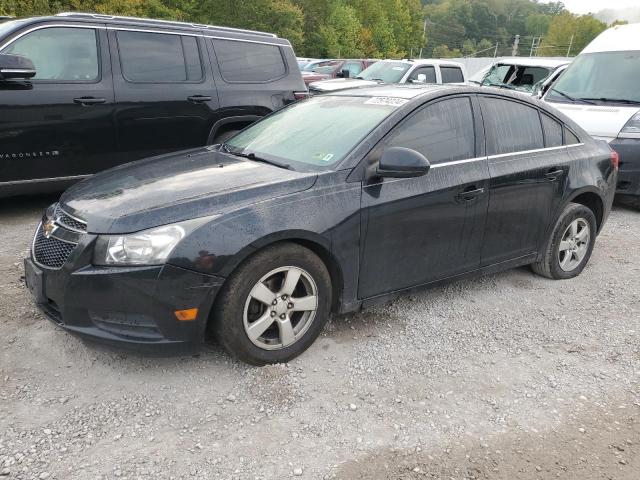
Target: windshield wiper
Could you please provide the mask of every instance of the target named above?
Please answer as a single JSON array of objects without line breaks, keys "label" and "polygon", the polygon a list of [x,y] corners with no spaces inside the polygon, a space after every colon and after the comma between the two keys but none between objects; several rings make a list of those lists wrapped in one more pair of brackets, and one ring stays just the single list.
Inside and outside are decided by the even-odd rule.
[{"label": "windshield wiper", "polygon": [[255,152],[246,153],[242,153],[228,152],[235,156],[246,158],[253,161],[265,163],[276,166],[283,169],[292,170],[290,164],[285,163],[274,160],[268,159],[261,157],[256,156]]},{"label": "windshield wiper", "polygon": [[566,93],[555,88],[551,88],[550,90],[575,103],[578,102],[583,102],[583,103],[595,105],[595,103],[588,98],[576,98]]},{"label": "windshield wiper", "polygon": [[598,101],[606,103],[620,103],[632,105],[640,105],[640,101],[626,99],[610,98],[602,97],[600,98],[580,98],[580,100],[588,101],[592,101],[591,104],[594,101]]}]

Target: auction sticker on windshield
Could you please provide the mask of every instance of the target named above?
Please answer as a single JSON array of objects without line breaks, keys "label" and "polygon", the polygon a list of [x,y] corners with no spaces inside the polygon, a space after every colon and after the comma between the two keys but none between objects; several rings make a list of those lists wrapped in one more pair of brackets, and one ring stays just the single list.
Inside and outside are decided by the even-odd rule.
[{"label": "auction sticker on windshield", "polygon": [[407,99],[392,97],[373,97],[364,102],[366,104],[382,105],[395,106],[399,106],[403,105],[409,101]]}]

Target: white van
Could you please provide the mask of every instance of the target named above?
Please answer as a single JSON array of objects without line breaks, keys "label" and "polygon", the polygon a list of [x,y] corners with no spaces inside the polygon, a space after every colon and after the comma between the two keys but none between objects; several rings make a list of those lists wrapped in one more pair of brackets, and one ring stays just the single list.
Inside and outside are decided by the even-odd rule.
[{"label": "white van", "polygon": [[570,117],[594,137],[607,141],[620,156],[620,167],[617,189],[619,195],[629,197],[640,209],[640,23],[613,27],[601,34],[589,44],[571,64],[557,82],[549,88],[543,99]]}]

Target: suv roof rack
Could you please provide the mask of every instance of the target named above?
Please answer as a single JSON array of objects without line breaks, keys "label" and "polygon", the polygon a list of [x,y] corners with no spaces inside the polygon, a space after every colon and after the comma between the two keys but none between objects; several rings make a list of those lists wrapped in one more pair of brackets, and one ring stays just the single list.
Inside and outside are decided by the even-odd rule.
[{"label": "suv roof rack", "polygon": [[238,28],[217,26],[186,22],[166,20],[135,17],[91,13],[73,12],[64,12],[54,15],[60,17],[67,17],[109,20],[120,20],[136,22],[151,25],[162,25],[182,27],[188,27],[213,30],[233,32],[277,38],[276,34],[265,32]]}]

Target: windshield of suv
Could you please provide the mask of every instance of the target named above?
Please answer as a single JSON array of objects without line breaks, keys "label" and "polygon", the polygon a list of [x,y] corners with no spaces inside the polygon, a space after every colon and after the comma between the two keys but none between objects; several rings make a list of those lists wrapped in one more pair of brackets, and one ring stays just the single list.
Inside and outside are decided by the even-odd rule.
[{"label": "windshield of suv", "polygon": [[398,83],[411,66],[411,64],[402,62],[388,62],[380,61],[373,64],[364,70],[357,76],[355,78],[388,83]]},{"label": "windshield of suv", "polygon": [[640,90],[639,86],[640,70],[640,51],[622,51],[620,52],[603,52],[582,54],[577,57],[555,84],[546,96],[545,100],[568,103],[588,101],[605,104],[617,104],[622,105],[640,102]]},{"label": "windshield of suv", "polygon": [[384,97],[319,96],[295,104],[275,113],[244,130],[223,145],[232,153],[247,156],[253,154],[258,158],[275,161],[300,170],[318,170],[325,169],[341,161],[360,141],[397,108],[407,101],[403,99]]},{"label": "windshield of suv", "polygon": [[488,86],[493,86],[529,92],[533,91],[534,85],[548,77],[550,73],[550,68],[537,66],[527,66],[504,64],[498,63],[491,67],[482,81],[481,85]]}]

